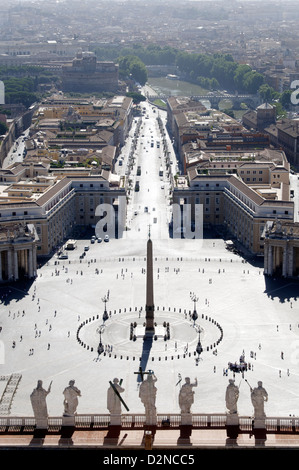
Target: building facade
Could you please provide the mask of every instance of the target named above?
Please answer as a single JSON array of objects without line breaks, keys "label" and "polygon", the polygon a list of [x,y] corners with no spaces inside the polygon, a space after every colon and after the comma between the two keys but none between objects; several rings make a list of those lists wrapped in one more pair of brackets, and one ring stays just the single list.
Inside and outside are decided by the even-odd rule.
[{"label": "building facade", "polygon": [[227,236],[241,243],[248,252],[254,255],[264,255],[264,240],[263,235],[265,227],[268,221],[274,221],[277,217],[281,220],[293,221],[294,211],[293,201],[267,198],[248,185],[237,175],[200,175],[194,167],[187,172],[187,178],[179,177],[173,191],[173,203],[182,207],[190,205],[191,215],[191,221],[195,223],[195,208],[197,204],[202,205],[204,227],[215,227],[222,230]]},{"label": "building facade", "polygon": [[299,274],[299,224],[283,221],[278,219],[266,225],[264,244],[264,271],[266,275],[271,276],[294,277],[298,278]]},{"label": "building facade", "polygon": [[62,66],[62,90],[68,92],[93,93],[105,91],[115,92],[118,88],[118,65],[111,62],[97,62],[95,54],[91,52],[85,52],[79,51],[71,64]]},{"label": "building facade", "polygon": [[30,224],[22,222],[4,224],[0,226],[0,281],[6,281],[17,280],[21,278],[25,278],[29,279],[36,277],[36,247],[35,243],[36,239],[35,228]]}]

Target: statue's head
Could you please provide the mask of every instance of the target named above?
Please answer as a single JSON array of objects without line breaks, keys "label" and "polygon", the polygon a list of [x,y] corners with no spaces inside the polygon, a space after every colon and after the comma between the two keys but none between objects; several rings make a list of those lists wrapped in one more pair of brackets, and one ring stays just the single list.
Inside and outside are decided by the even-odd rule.
[{"label": "statue's head", "polygon": [[75,380],[70,380],[69,383],[70,386],[73,386],[75,382]]},{"label": "statue's head", "polygon": [[185,380],[186,383],[189,384],[190,384],[190,377],[186,377]]},{"label": "statue's head", "polygon": [[258,381],[258,386],[261,387],[262,387],[262,381]]},{"label": "statue's head", "polygon": [[38,380],[37,384],[37,388],[41,388],[43,383],[42,380]]},{"label": "statue's head", "polygon": [[116,384],[120,381],[119,380],[118,378],[114,378],[113,381],[114,384]]},{"label": "statue's head", "polygon": [[229,383],[232,385],[234,385],[235,381],[233,379],[229,379]]}]

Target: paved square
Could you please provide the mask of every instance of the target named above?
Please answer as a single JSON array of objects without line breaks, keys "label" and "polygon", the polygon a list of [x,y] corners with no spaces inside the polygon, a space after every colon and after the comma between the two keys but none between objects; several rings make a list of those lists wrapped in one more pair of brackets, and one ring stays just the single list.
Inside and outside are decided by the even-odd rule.
[{"label": "paved square", "polygon": [[[245,261],[241,257],[226,250],[224,241],[220,239],[180,240],[153,238],[155,318],[159,335],[149,351],[143,349],[142,332],[145,312],[146,260],[146,229],[137,240],[133,237],[92,244],[84,259],[78,259],[88,241],[79,239],[77,249],[69,252],[68,260],[59,260],[56,256],[38,269],[38,276],[26,292],[21,284],[1,287],[0,324],[1,354],[0,375],[3,379],[0,383],[2,398],[7,378],[12,374],[22,376],[10,398],[10,416],[33,416],[30,400],[30,395],[40,378],[46,389],[52,380],[52,390],[47,399],[49,416],[63,416],[63,391],[72,378],[81,392],[77,413],[107,413],[106,398],[109,381],[116,377],[123,380],[123,398],[132,413],[143,413],[144,409],[138,396],[138,369],[141,361],[144,368],[153,370],[157,378],[157,413],[179,413],[178,399],[179,389],[187,375],[198,380],[192,411],[198,413],[225,413],[225,391],[233,372],[227,369],[229,362],[238,362],[243,352],[250,367],[244,376],[252,387],[261,379],[269,395],[265,408],[267,416],[299,415],[299,377],[298,362],[299,350],[298,285],[291,281],[265,281],[262,267]],[[235,373],[235,380],[240,389],[238,407],[239,415],[252,416],[252,408],[249,387],[240,373]],[[195,325],[189,313],[193,311],[192,293],[198,297],[196,308],[198,315]],[[198,361],[195,353],[199,332],[204,350]],[[96,351],[100,338],[106,352],[99,357]],[[163,322],[169,322],[170,339],[165,341],[163,334],[166,330]],[[135,323],[136,340],[130,339],[130,325]],[[106,295],[108,319],[103,321]],[[0,406],[0,417],[6,415]],[[223,339],[215,345],[223,331]]]}]

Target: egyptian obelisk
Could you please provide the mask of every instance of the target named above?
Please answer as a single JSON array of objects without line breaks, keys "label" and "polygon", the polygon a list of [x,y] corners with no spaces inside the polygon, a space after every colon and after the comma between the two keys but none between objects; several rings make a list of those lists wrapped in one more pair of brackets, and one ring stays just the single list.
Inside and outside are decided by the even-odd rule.
[{"label": "egyptian obelisk", "polygon": [[149,234],[149,238],[147,242],[147,259],[146,282],[146,321],[145,334],[146,338],[152,337],[155,333],[154,322],[154,303],[153,280],[153,247],[152,242],[150,238],[150,231]]}]

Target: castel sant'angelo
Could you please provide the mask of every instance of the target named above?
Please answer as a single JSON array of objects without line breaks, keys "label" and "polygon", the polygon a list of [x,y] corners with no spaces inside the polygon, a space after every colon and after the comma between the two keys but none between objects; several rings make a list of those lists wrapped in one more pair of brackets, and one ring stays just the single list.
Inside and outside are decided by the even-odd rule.
[{"label": "castel sant'angelo", "polygon": [[118,87],[118,65],[111,62],[97,62],[95,54],[92,52],[83,52],[80,49],[71,63],[67,64],[62,67],[62,75],[63,91],[70,92],[93,92],[110,91],[115,92]]}]

